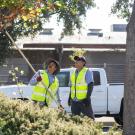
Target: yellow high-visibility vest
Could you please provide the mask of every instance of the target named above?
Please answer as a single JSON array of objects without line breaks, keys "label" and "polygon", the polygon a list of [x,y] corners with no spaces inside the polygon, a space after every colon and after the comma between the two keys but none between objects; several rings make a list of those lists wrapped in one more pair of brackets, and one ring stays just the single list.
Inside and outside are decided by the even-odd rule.
[{"label": "yellow high-visibility vest", "polygon": [[[38,82],[36,86],[34,86],[32,95],[31,99],[32,97],[32,100],[42,102],[46,101],[47,105],[50,105],[53,99],[51,97],[49,93],[48,91],[47,93],[47,91],[41,82]],[[56,92],[59,86],[59,83],[57,78],[56,76],[52,84],[49,86],[49,79],[48,75],[46,71],[42,71],[41,74],[42,80],[47,88],[49,87],[49,89],[52,93],[54,97],[56,96]]]},{"label": "yellow high-visibility vest", "polygon": [[78,74],[77,78],[76,75],[76,71],[73,72],[70,79],[71,83],[71,99],[77,98],[78,100],[82,100],[86,98],[87,94],[88,86],[87,85],[89,84],[86,83],[85,76],[88,69],[89,68],[85,68],[85,66]]}]

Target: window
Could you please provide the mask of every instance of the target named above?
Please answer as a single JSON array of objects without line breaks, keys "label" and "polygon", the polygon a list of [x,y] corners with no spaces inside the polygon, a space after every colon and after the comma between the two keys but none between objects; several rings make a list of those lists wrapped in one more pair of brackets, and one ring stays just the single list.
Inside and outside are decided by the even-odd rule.
[{"label": "window", "polygon": [[57,74],[57,75],[59,82],[59,86],[62,87],[68,87],[69,85],[69,79],[70,73],[68,72],[61,72]]},{"label": "window", "polygon": [[54,29],[52,28],[47,28],[43,29],[43,31],[38,34],[40,35],[52,35],[53,34],[52,30]]},{"label": "window", "polygon": [[89,33],[87,33],[87,36],[94,36],[103,37],[103,33],[100,31],[103,29],[89,29]]},{"label": "window", "polygon": [[[69,87],[69,82],[70,72],[66,72],[65,70],[65,72],[63,71],[57,74],[57,75],[59,82],[59,86],[62,87]],[[93,75],[94,83],[95,87],[96,85],[100,85],[101,84],[100,79],[100,73],[97,71],[93,71]]]},{"label": "window", "polygon": [[128,25],[124,24],[113,24],[112,27],[112,31],[115,32],[126,32],[126,26]]},{"label": "window", "polygon": [[93,73],[94,85],[100,85],[101,84],[100,79],[100,73],[97,71],[93,71]]}]

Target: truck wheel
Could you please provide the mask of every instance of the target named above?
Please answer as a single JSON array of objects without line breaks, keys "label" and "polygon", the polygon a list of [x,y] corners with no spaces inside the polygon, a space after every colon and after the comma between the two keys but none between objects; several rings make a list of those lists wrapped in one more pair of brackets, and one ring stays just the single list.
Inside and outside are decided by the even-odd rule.
[{"label": "truck wheel", "polygon": [[123,125],[123,99],[122,99],[120,111],[118,115],[114,117],[115,121],[120,125]]}]

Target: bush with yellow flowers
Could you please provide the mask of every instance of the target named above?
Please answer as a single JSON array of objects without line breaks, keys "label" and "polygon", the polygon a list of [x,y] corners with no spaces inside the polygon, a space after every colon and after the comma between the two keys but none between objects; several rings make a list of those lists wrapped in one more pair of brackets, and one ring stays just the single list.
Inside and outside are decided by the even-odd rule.
[{"label": "bush with yellow flowers", "polygon": [[[102,128],[102,124],[95,122],[93,122],[89,117],[72,116],[62,111],[57,109],[49,108],[45,107],[41,109],[38,105],[33,105],[31,102],[27,101],[16,100],[12,100],[0,94],[0,135],[102,135],[103,133]],[[118,131],[117,134],[114,134],[112,129],[111,132],[108,132],[108,135],[122,135],[122,133]]]}]

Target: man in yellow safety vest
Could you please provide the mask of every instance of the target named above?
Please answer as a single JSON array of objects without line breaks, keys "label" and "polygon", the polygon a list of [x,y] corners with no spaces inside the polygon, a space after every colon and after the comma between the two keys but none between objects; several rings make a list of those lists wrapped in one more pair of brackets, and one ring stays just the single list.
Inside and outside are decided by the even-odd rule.
[{"label": "man in yellow safety vest", "polygon": [[85,67],[86,63],[86,60],[84,56],[78,57],[80,56],[75,56],[74,58],[75,62],[75,66],[76,70],[71,74],[70,81],[71,85],[70,88],[70,92],[68,102],[69,107],[71,104],[71,110],[73,115],[80,115],[80,113],[82,113],[87,116],[93,119],[94,121],[94,116],[91,104],[91,95],[93,88],[93,77],[92,73],[89,69]]},{"label": "man in yellow safety vest", "polygon": [[60,69],[59,63],[55,60],[53,59],[51,59],[47,62],[46,67],[46,69],[44,70],[38,70],[36,74],[34,75],[30,81],[30,84],[33,85],[34,85],[33,92],[31,98],[34,102],[35,103],[39,103],[40,108],[41,107],[45,106],[49,106],[52,102],[52,100],[53,100],[48,91],[43,85],[43,83],[44,83],[46,87],[50,90],[53,96],[53,97],[57,97],[57,101],[58,101],[60,105],[59,91],[58,93],[59,87],[59,82],[56,76],[57,72],[58,73]]}]

